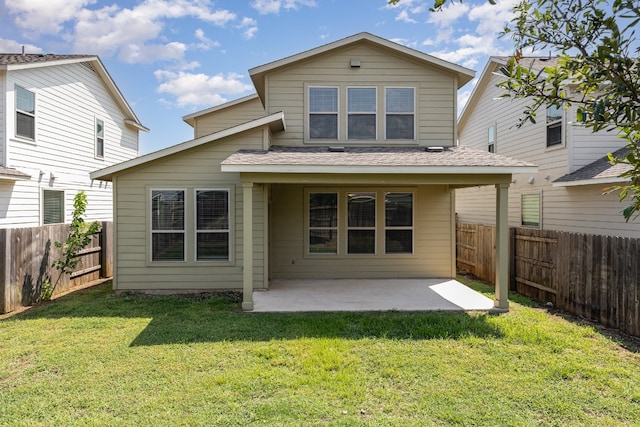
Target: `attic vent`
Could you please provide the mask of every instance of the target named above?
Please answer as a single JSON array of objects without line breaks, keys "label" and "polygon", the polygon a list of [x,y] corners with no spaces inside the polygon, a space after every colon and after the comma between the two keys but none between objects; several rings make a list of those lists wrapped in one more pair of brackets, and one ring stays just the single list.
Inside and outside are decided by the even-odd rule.
[{"label": "attic vent", "polygon": [[444,147],[440,146],[430,146],[426,147],[425,151],[430,152],[442,152],[444,151]]},{"label": "attic vent", "polygon": [[359,58],[353,58],[350,60],[350,64],[351,68],[360,68],[361,64],[361,62]]},{"label": "attic vent", "polygon": [[328,151],[331,152],[345,152],[345,148],[343,147],[334,146],[330,146],[329,148],[328,146]]},{"label": "attic vent", "polygon": [[95,70],[91,63],[89,62],[82,62],[81,64],[85,67],[94,72],[95,72]]}]

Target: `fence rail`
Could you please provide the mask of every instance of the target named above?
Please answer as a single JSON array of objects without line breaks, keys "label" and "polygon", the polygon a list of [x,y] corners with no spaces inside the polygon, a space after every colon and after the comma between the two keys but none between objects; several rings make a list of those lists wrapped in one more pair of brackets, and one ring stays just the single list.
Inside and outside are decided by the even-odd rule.
[{"label": "fence rail", "polygon": [[[583,234],[521,228],[510,228],[510,289],[542,302],[550,302],[560,309],[640,337],[640,239]],[[457,250],[457,268],[491,283],[495,282],[495,273],[486,267],[495,265],[495,236],[495,227],[475,224],[458,223],[456,228]]]},{"label": "fence rail", "polygon": [[61,252],[54,243],[66,241],[69,231],[69,224],[61,224],[30,228],[0,229],[0,309],[0,313],[7,313],[32,304],[38,299],[43,285],[48,278],[56,285],[53,295],[59,295],[109,277],[113,275],[112,246],[112,222],[102,222],[101,231],[93,235],[89,246],[78,253],[79,263],[74,272],[69,275],[59,276],[59,271],[51,266],[53,262],[61,257]]}]

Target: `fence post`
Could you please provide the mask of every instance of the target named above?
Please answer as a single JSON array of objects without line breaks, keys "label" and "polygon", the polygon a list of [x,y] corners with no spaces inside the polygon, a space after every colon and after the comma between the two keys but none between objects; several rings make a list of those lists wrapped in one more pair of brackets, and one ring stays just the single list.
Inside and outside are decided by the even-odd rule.
[{"label": "fence post", "polygon": [[7,235],[9,230],[5,229],[0,229],[0,280],[2,280],[2,284],[0,286],[0,314],[7,313],[12,311],[11,296],[10,265],[10,252],[8,249],[9,244],[8,242]]}]

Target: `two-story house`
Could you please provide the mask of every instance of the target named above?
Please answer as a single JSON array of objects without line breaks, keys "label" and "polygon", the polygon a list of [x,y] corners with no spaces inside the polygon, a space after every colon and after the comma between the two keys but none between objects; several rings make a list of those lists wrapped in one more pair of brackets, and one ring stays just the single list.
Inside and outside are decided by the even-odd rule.
[{"label": "two-story house", "polygon": [[[624,165],[610,165],[606,153],[623,153],[625,141],[612,132],[604,131],[593,133],[578,122],[575,105],[564,108],[550,107],[537,112],[536,123],[527,123],[520,127],[515,126],[530,99],[501,98],[504,90],[495,86],[505,78],[499,71],[509,58],[491,57],[458,121],[458,135],[460,145],[529,161],[539,166],[538,173],[515,174],[509,192],[509,225],[513,227],[532,227],[542,229],[614,236],[640,237],[640,228],[637,222],[626,222],[622,214],[625,204],[621,203],[616,192],[603,194],[605,189],[623,182],[619,175],[626,169]],[[486,187],[460,189],[456,193],[456,207],[459,222],[486,224],[495,224],[494,208],[491,202],[495,189]],[[539,72],[556,61],[554,57],[521,58],[522,65]],[[567,92],[575,89],[568,85]]]},{"label": "two-story house", "polygon": [[93,173],[92,178],[113,181],[115,191],[114,288],[119,291],[185,291],[223,289],[243,289],[243,309],[253,309],[253,289],[267,289],[272,279],[411,278],[455,278],[454,188],[483,184],[497,186],[496,204],[503,238],[499,241],[500,277],[496,286],[496,307],[507,308],[506,215],[507,188],[514,172],[534,173],[536,168],[528,163],[465,147],[456,147],[457,90],[472,79],[475,72],[367,33],[362,33],[248,70],[257,93],[183,118],[194,128],[194,139]]},{"label": "two-story house", "polygon": [[139,121],[98,57],[85,55],[22,54],[0,54],[0,228],[30,227],[70,221],[73,208],[73,199],[79,190],[85,190],[88,200],[86,219],[91,220],[112,220],[112,190],[109,183],[91,180],[88,172],[136,157],[138,153],[138,132],[146,129]]}]

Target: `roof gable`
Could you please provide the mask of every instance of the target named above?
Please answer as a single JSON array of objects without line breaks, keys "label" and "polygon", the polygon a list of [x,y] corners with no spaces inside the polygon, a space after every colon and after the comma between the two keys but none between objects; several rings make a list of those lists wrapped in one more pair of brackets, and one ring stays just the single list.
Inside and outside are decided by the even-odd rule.
[{"label": "roof gable", "polygon": [[15,70],[21,70],[46,67],[63,66],[73,64],[89,64],[96,73],[105,86],[105,87],[126,117],[125,122],[128,126],[144,131],[149,131],[140,121],[113,80],[101,61],[98,56],[92,55],[80,55],[32,54],[20,54],[0,53],[0,70],[10,71]]},{"label": "roof gable", "polygon": [[289,67],[299,62],[330,53],[343,48],[359,44],[368,44],[397,55],[406,57],[430,67],[440,68],[443,72],[455,75],[458,80],[458,89],[475,77],[475,71],[466,68],[382,38],[368,33],[364,32],[287,57],[250,69],[249,73],[258,94],[264,104],[266,85],[266,76],[285,67]]}]

